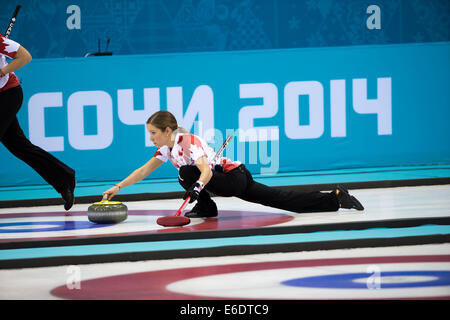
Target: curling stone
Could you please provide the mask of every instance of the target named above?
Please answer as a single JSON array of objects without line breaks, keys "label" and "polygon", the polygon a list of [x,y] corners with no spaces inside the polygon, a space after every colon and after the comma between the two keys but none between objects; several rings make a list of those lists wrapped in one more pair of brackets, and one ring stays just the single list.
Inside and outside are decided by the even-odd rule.
[{"label": "curling stone", "polygon": [[94,203],[88,208],[88,217],[89,221],[99,224],[112,224],[119,223],[127,219],[128,213],[127,215],[128,210],[126,205],[121,202],[105,200],[104,198],[102,201]]}]

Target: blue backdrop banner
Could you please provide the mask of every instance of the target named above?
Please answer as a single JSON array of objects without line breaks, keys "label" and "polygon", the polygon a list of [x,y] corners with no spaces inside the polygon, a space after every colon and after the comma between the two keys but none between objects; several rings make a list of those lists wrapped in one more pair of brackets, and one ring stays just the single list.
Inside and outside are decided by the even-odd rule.
[{"label": "blue backdrop banner", "polygon": [[0,31],[6,30],[10,18],[17,4],[23,5],[10,37],[22,44],[37,58],[82,57],[87,54],[107,50],[116,55],[213,51],[222,51],[272,49],[358,45],[391,44],[450,41],[450,1],[446,0],[236,0],[76,0],[39,1],[33,0],[11,1],[3,0],[0,15]]},{"label": "blue backdrop banner", "polygon": [[[450,164],[450,133],[448,122],[450,118],[449,75],[450,43],[441,43],[243,51],[74,58],[36,59],[17,72],[23,83],[24,101],[19,116],[20,123],[32,142],[46,149],[76,170],[78,181],[120,180],[150,159],[157,149],[150,142],[144,123],[157,110],[168,110],[175,114],[181,126],[204,137],[214,148],[218,148],[229,133],[235,136],[225,151],[225,156],[244,162],[253,173],[271,174],[315,170],[385,166]],[[35,172],[10,154],[0,144],[0,186],[6,186],[45,183]],[[176,177],[176,171],[169,163],[148,177]]]}]

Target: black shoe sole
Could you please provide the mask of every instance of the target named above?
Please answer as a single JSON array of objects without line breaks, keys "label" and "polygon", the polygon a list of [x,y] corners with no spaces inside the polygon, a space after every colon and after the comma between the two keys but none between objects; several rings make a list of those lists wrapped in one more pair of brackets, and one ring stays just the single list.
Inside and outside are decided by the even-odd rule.
[{"label": "black shoe sole", "polygon": [[65,201],[64,205],[64,209],[67,211],[69,211],[72,207],[75,201],[74,190],[76,186],[76,181],[75,179],[73,185],[66,190],[61,194],[64,201]]},{"label": "black shoe sole", "polygon": [[185,217],[192,218],[212,218],[217,217],[217,215],[211,216],[205,216],[196,214],[192,215],[187,215],[189,214],[185,215]]},{"label": "black shoe sole", "polygon": [[[341,185],[338,185],[337,188],[340,192],[341,193],[343,193],[350,199],[351,203],[351,207],[346,209],[355,209],[359,211],[360,211],[364,210],[364,206],[353,196],[349,194],[348,189]],[[341,207],[344,208],[346,207]],[[338,197],[339,199],[339,196]]]},{"label": "black shoe sole", "polygon": [[353,202],[353,208],[354,208],[359,211],[360,211],[364,210],[364,206],[353,196],[350,196]]},{"label": "black shoe sole", "polygon": [[195,212],[189,211],[191,212],[187,212],[184,216],[190,218],[208,218],[217,217],[218,214],[217,213],[214,215],[206,215],[198,213],[199,212]]},{"label": "black shoe sole", "polygon": [[217,206],[214,201],[213,202],[210,198],[209,201],[204,201],[201,203],[197,202],[194,207],[190,211],[185,213],[184,216],[188,217],[189,218],[210,218],[217,217],[218,213]]}]

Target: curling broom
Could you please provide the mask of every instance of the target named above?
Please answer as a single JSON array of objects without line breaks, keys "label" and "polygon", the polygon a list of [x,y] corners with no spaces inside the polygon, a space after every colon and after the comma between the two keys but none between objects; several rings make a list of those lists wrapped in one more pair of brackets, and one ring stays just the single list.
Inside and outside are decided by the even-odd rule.
[{"label": "curling broom", "polygon": [[[161,217],[157,219],[157,223],[160,225],[168,227],[173,226],[181,226],[186,225],[190,223],[190,219],[189,218],[185,216],[181,216],[181,214],[189,202],[190,198],[189,195],[184,201],[183,203],[174,216],[169,216]],[[224,150],[226,146],[233,136],[229,135],[221,147],[217,152],[215,156],[212,161],[212,164],[216,164],[215,163],[220,157]]]}]

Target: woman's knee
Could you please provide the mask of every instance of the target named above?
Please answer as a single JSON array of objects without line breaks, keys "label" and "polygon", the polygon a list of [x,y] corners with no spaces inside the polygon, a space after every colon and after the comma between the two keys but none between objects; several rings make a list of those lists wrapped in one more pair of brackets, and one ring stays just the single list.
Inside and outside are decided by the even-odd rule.
[{"label": "woman's knee", "polygon": [[179,170],[179,174],[178,179],[180,184],[185,188],[187,188],[199,179],[200,175],[200,171],[196,166],[192,166],[186,165],[185,166],[181,166]]}]

